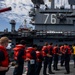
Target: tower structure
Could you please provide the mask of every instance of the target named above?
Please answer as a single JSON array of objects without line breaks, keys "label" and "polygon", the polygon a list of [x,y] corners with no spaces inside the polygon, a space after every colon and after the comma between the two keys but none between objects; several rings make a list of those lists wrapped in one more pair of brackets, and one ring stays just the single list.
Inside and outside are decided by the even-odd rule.
[{"label": "tower structure", "polygon": [[16,23],[15,20],[11,20],[10,22],[11,26],[11,32],[15,32],[15,27]]}]

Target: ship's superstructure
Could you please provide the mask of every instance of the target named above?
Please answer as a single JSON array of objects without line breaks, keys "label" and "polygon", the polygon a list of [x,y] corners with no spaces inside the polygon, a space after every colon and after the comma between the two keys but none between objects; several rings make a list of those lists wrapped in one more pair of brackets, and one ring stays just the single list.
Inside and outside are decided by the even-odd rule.
[{"label": "ship's superstructure", "polygon": [[34,37],[34,42],[39,43],[37,44],[42,43],[46,42],[44,41],[49,42],[53,42],[54,44],[59,43],[57,44],[69,43],[70,45],[74,43],[75,42],[74,38],[75,40],[75,12],[73,8],[73,5],[75,5],[75,1],[74,3],[75,0],[68,0],[69,4],[70,4],[70,8],[66,8],[63,6],[62,6],[59,8],[53,8],[55,7],[54,4],[54,0],[50,0],[51,2],[51,8],[46,8],[43,10],[44,9],[40,9],[40,5],[38,5],[40,4],[43,4],[43,1],[44,0],[40,0],[42,1],[42,3],[40,1],[39,4],[37,4],[36,4],[33,2],[35,6],[35,8],[31,9],[30,13],[30,17],[32,17],[31,23],[34,25],[35,25],[35,30],[37,30],[36,35],[39,37],[35,39]]},{"label": "ship's superstructure", "polygon": [[[10,22],[11,26],[12,27],[11,32],[7,32],[5,31],[4,33],[0,33],[0,36],[4,36],[5,35],[9,37],[11,39],[12,39],[14,44],[15,44],[21,40],[21,39],[25,39],[27,42],[28,46],[29,46],[34,43],[41,46],[45,43],[43,42],[49,42],[47,43],[53,42],[53,44],[57,44],[60,45],[65,43],[69,43],[67,44],[72,45],[74,42],[75,44],[75,11],[73,7],[74,4],[75,6],[75,0],[68,0],[69,4],[70,4],[70,8],[66,8],[63,6],[62,6],[59,8],[55,8],[55,6],[54,1],[56,0],[48,0],[51,1],[51,8],[48,8],[46,4],[44,4],[44,0],[30,0],[33,2],[34,6],[31,10],[30,9],[29,15],[31,19],[30,23],[36,27],[34,28],[36,29],[32,30],[27,29],[25,24],[26,24],[25,22],[24,27],[26,28],[21,28],[17,31],[15,31],[15,27],[14,29],[16,23],[15,22],[13,23],[12,24],[13,20]],[[45,9],[41,9],[40,7],[42,3],[45,7]]]}]

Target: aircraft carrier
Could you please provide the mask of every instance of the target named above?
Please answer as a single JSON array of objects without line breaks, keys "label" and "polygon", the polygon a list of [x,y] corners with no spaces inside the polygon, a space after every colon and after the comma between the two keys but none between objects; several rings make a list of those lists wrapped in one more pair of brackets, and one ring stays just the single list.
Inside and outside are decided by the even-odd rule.
[{"label": "aircraft carrier", "polygon": [[[56,7],[58,8],[55,8],[55,4],[54,1],[56,0],[49,0],[51,3],[51,8],[48,8],[47,4],[46,6],[43,0],[30,0],[33,2],[34,6],[33,9],[32,7],[29,13],[29,15],[31,19],[30,24],[34,25],[35,27],[35,29],[34,30],[30,30],[25,28],[19,28],[18,31],[15,31],[15,28],[16,22],[13,20],[10,21],[11,27],[11,32],[8,32],[7,28],[6,30],[3,31],[5,32],[0,32],[0,37],[5,36],[9,37],[12,41],[12,45],[14,45],[20,41],[22,39],[26,40],[27,42],[27,46],[29,46],[33,44],[36,44],[41,46],[45,43],[43,42],[49,42],[47,43],[53,42],[54,46],[56,44],[60,45],[65,43],[69,43],[67,44],[72,45],[74,42],[75,44],[75,8],[74,10],[73,5],[75,5],[75,1],[74,3],[75,0],[68,0],[69,5],[70,3],[70,8],[65,8],[65,6],[61,6],[60,8]],[[45,9],[41,9],[40,6],[43,5],[45,6]],[[5,11],[0,11],[3,12]]]}]

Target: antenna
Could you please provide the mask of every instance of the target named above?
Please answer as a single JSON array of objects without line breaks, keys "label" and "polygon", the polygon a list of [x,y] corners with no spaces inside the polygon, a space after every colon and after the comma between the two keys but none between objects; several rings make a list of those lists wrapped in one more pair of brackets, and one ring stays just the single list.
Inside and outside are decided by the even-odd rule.
[{"label": "antenna", "polygon": [[64,1],[64,8],[65,6],[65,0]]},{"label": "antenna", "polygon": [[57,0],[57,3],[59,3],[59,0]]},{"label": "antenna", "polygon": [[[57,0],[57,4],[59,5],[59,3],[60,5],[59,0]],[[57,5],[56,8],[59,8]]]},{"label": "antenna", "polygon": [[27,22],[25,18],[24,21],[22,23],[19,28],[25,28],[26,29],[27,28],[26,24]]},{"label": "antenna", "polygon": [[24,18],[24,24],[23,22],[24,28],[27,28],[26,24],[27,22],[26,18],[25,20]]},{"label": "antenna", "polygon": [[51,9],[54,9],[55,6],[54,5],[55,0],[51,0]]},{"label": "antenna", "polygon": [[61,5],[60,8],[62,5],[62,0],[61,1]]}]

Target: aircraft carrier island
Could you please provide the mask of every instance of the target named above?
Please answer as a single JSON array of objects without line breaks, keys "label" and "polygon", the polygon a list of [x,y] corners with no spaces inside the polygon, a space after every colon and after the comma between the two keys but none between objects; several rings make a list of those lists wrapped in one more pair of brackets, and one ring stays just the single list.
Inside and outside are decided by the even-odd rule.
[{"label": "aircraft carrier island", "polygon": [[[65,43],[69,43],[67,44],[72,45],[74,42],[75,44],[75,8],[74,10],[73,5],[75,5],[75,1],[74,3],[75,0],[68,0],[69,5],[70,3],[70,8],[65,8],[65,6],[61,6],[60,8],[56,7],[55,9],[55,5],[54,0],[48,0],[51,1],[51,8],[50,8],[45,4],[43,0],[30,0],[33,2],[34,6],[35,7],[31,8],[31,11],[30,9],[29,15],[31,19],[30,24],[34,25],[36,27],[34,28],[36,29],[32,30],[25,28],[19,28],[18,31],[15,31],[15,28],[16,22],[13,20],[10,21],[11,27],[11,32],[9,32],[6,30],[3,31],[5,32],[0,32],[0,37],[5,36],[9,37],[12,41],[12,42],[14,45],[20,41],[22,39],[26,40],[27,41],[27,45],[29,46],[33,44],[41,45],[41,47],[44,43],[45,42],[49,42],[47,43],[53,42],[53,44],[57,44],[60,45]],[[45,9],[41,9],[40,6],[43,5],[45,6]]]}]

